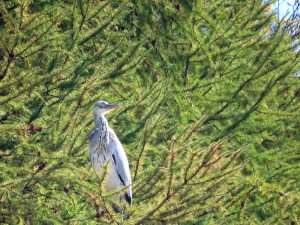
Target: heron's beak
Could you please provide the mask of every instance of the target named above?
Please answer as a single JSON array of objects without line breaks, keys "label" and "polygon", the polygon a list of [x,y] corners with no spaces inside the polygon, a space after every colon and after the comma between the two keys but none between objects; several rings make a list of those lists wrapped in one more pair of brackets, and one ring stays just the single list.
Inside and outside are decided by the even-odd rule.
[{"label": "heron's beak", "polygon": [[108,104],[108,106],[107,104],[105,108],[108,109],[112,109],[117,108],[121,105],[117,104]]}]

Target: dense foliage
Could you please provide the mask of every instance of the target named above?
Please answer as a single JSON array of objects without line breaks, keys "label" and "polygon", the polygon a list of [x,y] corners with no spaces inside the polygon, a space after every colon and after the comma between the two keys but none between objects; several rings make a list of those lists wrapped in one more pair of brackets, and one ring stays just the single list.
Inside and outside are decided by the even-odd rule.
[{"label": "dense foliage", "polygon": [[[300,115],[300,95],[299,77],[294,76],[299,70],[299,36],[291,36],[282,20],[277,23],[268,1],[202,0],[189,1],[95,0],[52,0],[34,1],[11,0],[0,2],[0,61],[0,155],[1,176],[0,193],[0,222],[10,224],[112,223],[137,224],[251,224],[295,224],[300,222],[300,163]],[[133,207],[123,206],[131,218],[122,221],[122,215],[114,213],[110,204],[114,201],[114,194],[105,192],[102,186],[103,177],[98,176],[91,168],[88,158],[88,136],[93,128],[92,111],[93,106],[97,100],[120,103],[123,107],[108,115],[109,123],[121,140],[128,155],[133,183]]]}]

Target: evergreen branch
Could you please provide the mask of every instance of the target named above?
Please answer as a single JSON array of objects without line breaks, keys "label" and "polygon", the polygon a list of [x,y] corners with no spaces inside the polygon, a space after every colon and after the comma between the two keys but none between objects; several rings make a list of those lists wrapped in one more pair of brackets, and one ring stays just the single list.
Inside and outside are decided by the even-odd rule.
[{"label": "evergreen branch", "polygon": [[98,8],[97,6],[92,13],[91,11],[91,15],[85,20],[88,21],[94,18],[98,15],[99,15],[102,10],[110,4],[111,4],[111,1],[107,1],[103,3],[103,5],[100,4]]},{"label": "evergreen branch", "polygon": [[[183,84],[186,88],[187,82],[187,78],[189,65],[190,63],[190,58],[193,56],[188,55],[186,58],[185,66],[184,71],[182,75],[183,79]],[[190,50],[192,46],[192,45],[190,42]]]},{"label": "evergreen branch", "polygon": [[30,25],[32,24],[38,19],[42,17],[48,12],[49,12],[50,8],[42,12],[37,14],[37,15],[32,16],[28,21],[28,22],[24,24],[24,21],[21,27],[19,28],[22,32],[23,30],[25,34],[28,34],[34,30],[37,30],[37,28],[45,24],[50,21],[52,20],[46,20],[40,23],[38,23],[38,25],[29,30],[26,31],[25,29]]},{"label": "evergreen branch", "polygon": [[[9,25],[14,28],[17,26],[15,25],[17,22],[15,20],[8,11],[4,1],[0,1],[1,11],[2,17],[5,22],[5,20],[9,21],[10,24]],[[20,5],[15,6],[17,7]]]},{"label": "evergreen branch", "polygon": [[115,18],[115,17],[119,15],[124,8],[125,8],[128,3],[128,1],[124,1],[126,2],[123,2],[115,14],[103,24],[99,26],[100,27],[94,29],[89,35],[85,37],[80,41],[79,41],[78,45],[82,45],[88,41],[92,38],[96,36],[102,32]]},{"label": "evergreen branch", "polygon": [[106,75],[105,76],[104,78],[115,78],[119,75],[125,72],[130,69],[135,67],[143,58],[143,56],[138,60],[137,61],[137,62],[132,65],[127,67],[127,69],[124,68],[125,64],[131,59],[138,50],[140,46],[144,43],[144,40],[142,40],[136,44],[130,49],[129,49],[127,54],[116,64],[115,68]]},{"label": "evergreen branch", "polygon": [[157,82],[153,84],[152,88],[148,89],[149,91],[144,94],[145,95],[141,97],[140,100],[139,100],[134,104],[123,109],[120,113],[116,118],[117,118],[121,115],[130,110],[134,108],[138,105],[142,103],[144,101],[149,97],[150,97],[153,92],[157,90],[156,88],[160,86],[158,85],[162,85],[163,81],[159,80]]},{"label": "evergreen branch", "polygon": [[29,44],[22,50],[20,52],[16,53],[15,54],[16,57],[20,56],[29,49],[38,43],[40,39],[44,37],[47,33],[49,33],[54,25],[54,23],[52,23],[44,32],[37,37]]},{"label": "evergreen branch", "polygon": [[1,81],[5,78],[9,68],[11,65],[14,59],[14,55],[10,54],[9,55],[7,59],[7,62],[3,72],[0,76],[0,81]]},{"label": "evergreen branch", "polygon": [[63,72],[68,70],[73,67],[71,66],[69,67],[67,67],[57,72],[58,73],[51,74],[35,81],[29,86],[31,87],[24,88],[20,90],[20,91],[13,95],[3,99],[4,100],[0,101],[1,104],[5,104],[14,99],[18,97],[28,91],[34,87],[46,82],[50,80],[54,77]]},{"label": "evergreen branch", "polygon": [[[148,141],[148,140],[154,132],[154,129],[157,128],[158,123],[161,119],[163,116],[163,114],[160,114],[160,115],[152,127],[151,129],[150,127],[148,132],[147,129],[147,123],[146,125],[143,137],[142,146],[142,147],[136,160],[136,164],[133,177],[133,181],[137,180],[136,179],[139,168],[140,162],[143,154],[145,150],[145,147]],[[149,133],[149,135],[146,134]]]},{"label": "evergreen branch", "polygon": [[169,174],[168,179],[168,184],[166,194],[163,200],[152,210],[148,213],[147,214],[147,215],[137,222],[134,224],[142,224],[146,221],[162,207],[171,197],[175,195],[175,191],[171,193],[171,189],[173,184],[173,168],[175,156],[175,153],[172,146],[174,144],[171,144],[171,154],[169,162],[168,171]]}]

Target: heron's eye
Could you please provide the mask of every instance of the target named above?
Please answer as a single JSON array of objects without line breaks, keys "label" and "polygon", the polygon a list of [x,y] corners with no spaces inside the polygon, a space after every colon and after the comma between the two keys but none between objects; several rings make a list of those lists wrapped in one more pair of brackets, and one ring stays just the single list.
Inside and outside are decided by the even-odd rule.
[{"label": "heron's eye", "polygon": [[101,109],[106,107],[107,103],[103,102],[97,102],[96,107],[100,108]]},{"label": "heron's eye", "polygon": [[101,103],[99,103],[98,106],[100,108],[105,108],[105,104]]}]

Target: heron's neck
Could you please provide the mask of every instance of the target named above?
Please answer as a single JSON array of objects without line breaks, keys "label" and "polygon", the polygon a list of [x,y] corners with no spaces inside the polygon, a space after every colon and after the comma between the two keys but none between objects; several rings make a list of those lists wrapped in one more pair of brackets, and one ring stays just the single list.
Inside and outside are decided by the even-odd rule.
[{"label": "heron's neck", "polygon": [[108,122],[104,116],[101,116],[97,118],[94,118],[95,122],[96,129],[98,129],[99,133],[99,139],[100,143],[108,143],[109,141],[109,129]]},{"label": "heron's neck", "polygon": [[106,120],[104,117],[104,116],[103,112],[102,114],[100,110],[94,109],[93,114],[94,118],[94,122],[96,126],[98,124],[96,124],[98,119],[100,118],[100,119],[104,118],[102,119]]},{"label": "heron's neck", "polygon": [[99,116],[95,115],[94,116],[94,122],[96,126],[97,127],[99,127],[106,126],[104,127],[108,126],[108,123],[106,118],[102,115]]}]

